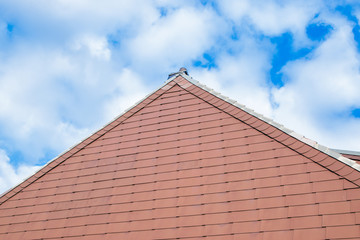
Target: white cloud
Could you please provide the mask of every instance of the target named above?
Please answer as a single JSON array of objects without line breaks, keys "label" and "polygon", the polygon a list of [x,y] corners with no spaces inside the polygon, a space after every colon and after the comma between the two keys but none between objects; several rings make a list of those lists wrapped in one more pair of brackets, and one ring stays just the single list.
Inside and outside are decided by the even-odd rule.
[{"label": "white cloud", "polygon": [[[0,106],[1,138],[6,139],[7,144],[24,152],[29,161],[35,161],[43,156],[44,149],[51,149],[58,151],[69,146],[69,142],[73,143],[73,139],[80,139],[89,130],[85,127],[77,127],[69,121],[77,121],[80,116],[67,116],[67,120],[63,119],[64,114],[72,112],[77,108],[82,109],[79,105],[72,103],[74,97],[68,88],[76,87],[76,83],[72,83],[72,77],[76,76],[76,69],[71,64],[71,60],[66,56],[57,51],[46,52],[42,49],[38,49],[30,50],[28,49],[20,53],[15,53],[12,57],[2,61],[0,69],[0,95],[2,100]],[[86,90],[86,84],[77,90]],[[63,81],[67,78],[69,82]]]},{"label": "white cloud", "polygon": [[0,194],[20,183],[41,168],[41,166],[36,166],[20,165],[19,167],[15,168],[10,164],[10,160],[5,151],[1,149],[0,150]]},{"label": "white cloud", "polygon": [[111,52],[108,46],[107,39],[104,37],[89,36],[85,36],[76,39],[73,45],[73,49],[78,51],[82,49],[83,48],[85,48],[91,53],[89,54],[93,56],[103,60],[110,60],[111,54]]},{"label": "white cloud", "polygon": [[1,5],[4,10],[2,16],[7,19],[16,23],[28,37],[34,37],[38,38],[41,34],[42,40],[48,40],[57,41],[52,37],[60,37],[60,40],[66,39],[74,34],[91,32],[94,33],[105,34],[120,27],[124,27],[128,25],[141,28],[140,24],[147,24],[158,17],[156,6],[153,1],[141,0],[123,1],[105,0],[100,2],[96,1],[89,1],[81,0],[77,1],[65,0],[56,0],[51,2],[44,0],[31,0],[27,1],[15,0],[10,2],[2,2]]},{"label": "white cloud", "polygon": [[301,59],[289,63],[283,68],[283,72],[290,82],[280,89],[274,91],[275,99],[280,107],[275,111],[276,119],[282,122],[287,126],[318,141],[323,144],[336,148],[359,150],[360,142],[360,123],[359,119],[353,119],[348,115],[352,107],[356,106],[359,107],[360,97],[359,93],[360,91],[360,55],[357,53],[351,25],[342,19],[333,19],[334,30],[330,37],[324,42],[314,51],[309,59]]},{"label": "white cloud", "polygon": [[241,25],[247,21],[258,31],[268,36],[275,36],[280,35],[285,32],[291,32],[295,36],[294,41],[295,47],[306,44],[309,44],[305,30],[306,25],[323,6],[322,1],[290,1],[286,2],[280,1],[254,1],[246,0],[242,1],[232,0],[227,0],[223,1],[219,1],[220,8],[224,14],[234,21],[236,25]]},{"label": "white cloud", "polygon": [[145,86],[141,77],[131,70],[129,69],[123,69],[121,73],[117,76],[116,81],[113,87],[113,91],[110,98],[105,104],[104,110],[104,114],[106,122],[117,116],[127,109],[133,106],[137,102],[142,99],[148,94],[149,94],[150,90]]},{"label": "white cloud", "polygon": [[176,66],[180,63],[185,63],[194,58],[201,55],[215,43],[218,37],[225,33],[226,27],[221,19],[217,16],[213,10],[205,9],[197,9],[190,7],[183,7],[165,17],[160,19],[133,39],[128,42],[129,55],[132,60],[134,65],[139,65],[144,69],[150,70],[155,65],[160,66],[165,69]]},{"label": "white cloud", "polygon": [[203,69],[199,71],[195,70],[194,75],[196,79],[201,79],[203,83],[229,97],[236,100],[240,103],[246,105],[260,113],[270,117],[272,110],[269,98],[269,88],[267,82],[267,74],[271,66],[269,63],[270,59],[269,50],[272,47],[265,41],[258,41],[251,36],[243,36],[233,44],[241,44],[241,47],[236,54],[224,54],[217,59],[218,67],[214,68],[209,71]]}]

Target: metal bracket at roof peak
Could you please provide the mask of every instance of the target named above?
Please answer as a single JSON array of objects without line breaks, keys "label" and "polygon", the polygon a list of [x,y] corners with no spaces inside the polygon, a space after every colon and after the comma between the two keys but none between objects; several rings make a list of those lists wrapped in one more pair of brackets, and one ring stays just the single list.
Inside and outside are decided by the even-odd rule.
[{"label": "metal bracket at roof peak", "polygon": [[168,76],[168,79],[175,77],[173,76],[177,76],[183,74],[184,74],[188,76],[189,75],[186,68],[185,67],[181,67],[178,72],[172,73],[171,72]]}]

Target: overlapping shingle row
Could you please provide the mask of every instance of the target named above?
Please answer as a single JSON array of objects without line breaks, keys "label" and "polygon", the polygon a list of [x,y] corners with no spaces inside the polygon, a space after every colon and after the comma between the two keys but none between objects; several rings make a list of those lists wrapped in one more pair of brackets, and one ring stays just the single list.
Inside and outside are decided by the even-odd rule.
[{"label": "overlapping shingle row", "polygon": [[218,240],[225,239],[360,239],[360,174],[356,169],[301,141],[194,84],[180,74],[124,115],[47,166],[33,177],[1,198],[0,213],[0,239],[185,239],[189,240],[202,239]]}]

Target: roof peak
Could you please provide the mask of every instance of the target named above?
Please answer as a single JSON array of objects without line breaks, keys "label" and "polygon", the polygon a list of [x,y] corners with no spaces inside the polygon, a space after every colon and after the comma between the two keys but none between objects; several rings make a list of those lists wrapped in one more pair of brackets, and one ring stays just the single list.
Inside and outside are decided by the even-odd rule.
[{"label": "roof peak", "polygon": [[171,73],[168,75],[168,79],[173,78],[175,76],[181,75],[182,74],[190,76],[189,75],[187,69],[185,67],[181,67],[178,72]]}]

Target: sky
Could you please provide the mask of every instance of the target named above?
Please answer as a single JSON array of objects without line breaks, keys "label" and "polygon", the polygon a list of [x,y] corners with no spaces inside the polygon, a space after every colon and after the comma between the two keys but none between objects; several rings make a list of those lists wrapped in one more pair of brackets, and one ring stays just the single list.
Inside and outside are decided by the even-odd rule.
[{"label": "sky", "polygon": [[186,67],[191,76],[202,83],[302,135],[330,148],[360,151],[360,4],[356,1],[329,0],[325,1],[235,0],[126,0],[122,1],[110,0],[97,1],[93,0],[0,0],[0,193],[16,185],[47,163],[109,122],[150,93],[158,89],[167,79],[169,73],[176,72],[181,67]]}]

